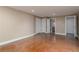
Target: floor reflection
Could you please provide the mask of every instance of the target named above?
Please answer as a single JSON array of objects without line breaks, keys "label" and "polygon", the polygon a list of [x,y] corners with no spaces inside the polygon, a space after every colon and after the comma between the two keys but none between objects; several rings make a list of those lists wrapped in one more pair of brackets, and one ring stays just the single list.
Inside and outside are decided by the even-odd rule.
[{"label": "floor reflection", "polygon": [[49,34],[43,33],[42,34],[40,33],[32,37],[26,38],[25,39],[14,42],[0,47],[0,51],[4,51],[8,52],[12,51],[10,52],[74,52],[79,51],[79,40],[77,40],[73,38],[72,39],[66,36],[58,35]]}]

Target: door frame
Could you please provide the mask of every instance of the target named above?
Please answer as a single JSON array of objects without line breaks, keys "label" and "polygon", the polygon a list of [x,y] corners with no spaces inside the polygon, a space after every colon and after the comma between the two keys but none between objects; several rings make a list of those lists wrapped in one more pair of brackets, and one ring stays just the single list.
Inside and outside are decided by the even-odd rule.
[{"label": "door frame", "polygon": [[77,26],[76,28],[77,24],[76,25],[77,22],[76,15],[72,16],[65,16],[65,35],[67,35],[67,31],[66,26],[67,28],[66,24],[67,26],[67,17],[74,17],[74,37],[78,36],[77,35]]},{"label": "door frame", "polygon": [[53,18],[52,17],[52,21],[54,19],[55,23],[55,35],[56,33],[56,18]]}]

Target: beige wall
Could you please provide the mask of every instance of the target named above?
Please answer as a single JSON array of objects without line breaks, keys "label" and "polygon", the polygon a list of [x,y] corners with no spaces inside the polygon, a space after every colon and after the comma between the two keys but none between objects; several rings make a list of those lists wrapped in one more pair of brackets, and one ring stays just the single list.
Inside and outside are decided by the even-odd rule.
[{"label": "beige wall", "polygon": [[25,36],[31,34],[35,33],[34,32],[34,16],[26,14],[26,13],[19,11],[6,7],[0,7],[0,42],[1,42],[13,39]]},{"label": "beige wall", "polygon": [[61,17],[56,17],[56,33],[63,34],[65,34],[65,17],[63,16]]}]

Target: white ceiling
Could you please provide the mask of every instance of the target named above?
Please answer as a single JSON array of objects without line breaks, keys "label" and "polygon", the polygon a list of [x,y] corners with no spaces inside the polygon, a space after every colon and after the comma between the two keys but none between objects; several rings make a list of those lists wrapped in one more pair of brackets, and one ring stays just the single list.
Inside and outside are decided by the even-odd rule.
[{"label": "white ceiling", "polygon": [[[23,11],[36,16],[44,17],[45,15],[45,17],[48,16],[60,16],[73,14],[79,12],[79,6],[9,6],[12,8]],[[33,11],[33,12],[32,13],[32,11]]]}]

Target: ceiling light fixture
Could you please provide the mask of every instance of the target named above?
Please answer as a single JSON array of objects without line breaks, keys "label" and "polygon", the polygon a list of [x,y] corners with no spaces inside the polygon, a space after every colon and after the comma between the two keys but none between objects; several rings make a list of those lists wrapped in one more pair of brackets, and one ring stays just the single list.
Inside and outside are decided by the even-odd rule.
[{"label": "ceiling light fixture", "polygon": [[33,12],[34,12],[33,8],[32,11]]}]

